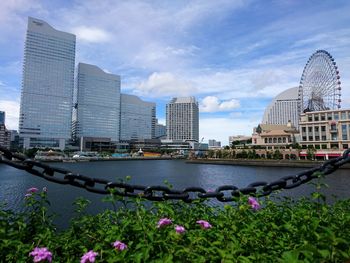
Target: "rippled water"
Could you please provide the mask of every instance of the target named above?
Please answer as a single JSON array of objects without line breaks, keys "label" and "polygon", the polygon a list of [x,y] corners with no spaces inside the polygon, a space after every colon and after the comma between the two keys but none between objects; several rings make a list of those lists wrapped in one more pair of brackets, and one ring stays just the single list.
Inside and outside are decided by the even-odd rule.
[{"label": "rippled water", "polygon": [[[87,176],[104,178],[113,181],[131,176],[130,183],[134,184],[149,185],[164,185],[164,180],[167,180],[176,189],[181,189],[191,186],[199,186],[205,189],[214,189],[221,185],[232,184],[239,187],[243,187],[255,181],[265,181],[270,182],[278,179],[283,176],[295,174],[305,169],[301,168],[234,166],[226,165],[187,164],[182,160],[160,160],[152,161],[133,160],[128,161],[89,162],[69,163],[51,163],[51,165],[64,168]],[[36,187],[41,188],[46,186],[48,189],[49,199],[52,205],[52,211],[59,215],[56,221],[62,226],[66,226],[73,213],[72,203],[77,197],[82,196],[92,201],[92,204],[89,211],[93,213],[100,211],[105,208],[111,208],[111,205],[100,201],[104,196],[88,192],[72,186],[55,184],[3,164],[0,164],[0,202],[7,202],[7,207],[18,211],[22,207],[26,190],[30,187]],[[329,201],[334,194],[341,199],[350,198],[350,170],[344,169],[327,176],[324,180],[330,187],[323,190]],[[291,190],[284,190],[280,194],[297,198],[303,196],[307,196],[316,189],[311,185],[303,185]],[[211,204],[217,204],[215,200],[210,200]]]}]

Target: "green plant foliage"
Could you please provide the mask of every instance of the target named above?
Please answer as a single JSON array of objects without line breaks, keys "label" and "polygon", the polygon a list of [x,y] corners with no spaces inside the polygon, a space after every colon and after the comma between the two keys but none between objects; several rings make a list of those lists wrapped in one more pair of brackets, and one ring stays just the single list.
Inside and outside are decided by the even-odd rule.
[{"label": "green plant foliage", "polygon": [[[350,200],[342,200],[330,205],[325,203],[321,194],[313,194],[313,198],[295,201],[287,198],[273,201],[268,197],[259,199],[260,209],[254,211],[248,202],[248,197],[243,196],[234,203],[227,204],[223,207],[213,207],[201,201],[190,204],[178,201],[156,202],[151,203],[141,198],[127,199],[112,194],[103,201],[114,203],[115,210],[107,210],[96,215],[91,215],[85,212],[90,202],[80,198],[74,203],[76,214],[67,229],[57,230],[52,222],[52,216],[47,213],[48,203],[45,191],[36,191],[27,196],[25,211],[21,213],[15,213],[2,206],[0,212],[0,262],[32,262],[33,258],[28,254],[36,247],[46,247],[52,254],[52,262],[78,262],[85,253],[91,250],[98,253],[95,262],[347,262],[350,258]],[[117,240],[126,244],[128,248],[119,250],[111,245]],[[171,224],[157,227],[158,221],[162,218],[171,219]],[[210,223],[212,227],[206,229],[196,222],[202,219]],[[176,233],[175,225],[185,227],[185,233]],[[319,189],[322,185],[318,182],[315,189]]]}]

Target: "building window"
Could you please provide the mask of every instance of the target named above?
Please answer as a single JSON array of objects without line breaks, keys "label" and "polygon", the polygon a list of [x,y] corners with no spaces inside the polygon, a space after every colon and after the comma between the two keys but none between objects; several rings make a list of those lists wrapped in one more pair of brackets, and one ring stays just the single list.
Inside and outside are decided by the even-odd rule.
[{"label": "building window", "polygon": [[326,126],[321,126],[321,131],[324,132],[326,131]]},{"label": "building window", "polygon": [[286,143],[286,139],[287,138],[283,137],[283,143]]},{"label": "building window", "polygon": [[265,143],[268,143],[268,139],[266,137],[264,140]]},{"label": "building window", "polygon": [[317,126],[314,127],[315,131],[315,132],[319,132],[319,127]]},{"label": "building window", "polygon": [[332,115],[333,114],[329,113],[327,115],[327,120],[332,120]]},{"label": "building window", "polygon": [[348,144],[342,144],[342,148],[344,149],[348,149]]},{"label": "building window", "polygon": [[347,140],[348,139],[347,134],[347,125],[346,124],[342,124],[342,140]]},{"label": "building window", "polygon": [[308,117],[308,121],[311,122],[312,122],[312,115],[309,115]]},{"label": "building window", "polygon": [[278,143],[282,143],[282,142],[281,138],[278,138]]},{"label": "building window", "polygon": [[309,136],[309,141],[313,141],[313,137],[311,136]]},{"label": "building window", "polygon": [[308,127],[308,132],[312,132],[312,127]]},{"label": "building window", "polygon": [[324,121],[325,119],[325,114],[321,114],[321,121]]},{"label": "building window", "polygon": [[334,113],[334,120],[339,120],[339,113]]},{"label": "building window", "polygon": [[320,137],[319,136],[315,136],[315,141],[319,141]]},{"label": "building window", "polygon": [[321,147],[323,149],[327,149],[327,145],[326,144],[322,144]]},{"label": "building window", "polygon": [[346,118],[346,112],[341,112],[341,120],[345,120]]},{"label": "building window", "polygon": [[272,138],[269,138],[269,143],[272,143]]},{"label": "building window", "polygon": [[314,121],[319,121],[319,115],[315,115],[314,117]]},{"label": "building window", "polygon": [[325,135],[322,136],[322,141],[326,141],[327,139]]},{"label": "building window", "polygon": [[336,133],[332,133],[334,134],[331,134],[331,140],[334,141],[338,140],[338,137]]},{"label": "building window", "polygon": [[306,127],[302,127],[302,132],[306,133],[304,132],[306,132]]},{"label": "building window", "polygon": [[332,144],[330,145],[332,149],[338,149],[338,144]]},{"label": "building window", "polygon": [[273,138],[273,143],[277,143],[277,138]]},{"label": "building window", "polygon": [[302,141],[306,141],[307,139],[306,138],[308,137],[304,136],[302,137]]}]

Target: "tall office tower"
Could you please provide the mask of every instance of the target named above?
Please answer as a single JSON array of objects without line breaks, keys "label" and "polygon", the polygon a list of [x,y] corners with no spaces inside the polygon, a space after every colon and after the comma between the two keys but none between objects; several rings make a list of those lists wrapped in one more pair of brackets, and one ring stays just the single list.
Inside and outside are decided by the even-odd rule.
[{"label": "tall office tower", "polygon": [[172,140],[199,140],[199,113],[198,104],[194,97],[185,97],[181,98],[173,98],[166,106],[166,119],[167,139]]},{"label": "tall office tower", "polygon": [[119,142],[120,111],[120,76],[104,72],[103,70],[96,66],[83,63],[79,63],[78,66],[73,99],[74,103],[73,116],[73,137],[78,140],[91,138],[94,141],[106,141]]},{"label": "tall office tower", "polygon": [[286,125],[290,120],[294,127],[298,127],[299,123],[298,104],[298,87],[294,87],[296,88],[291,88],[284,91],[275,97],[274,99],[268,106],[265,110],[262,122],[262,124],[271,124]]},{"label": "tall office tower", "polygon": [[4,111],[0,111],[0,125],[4,125],[5,123],[5,112]]},{"label": "tall office tower", "polygon": [[76,37],[72,34],[56,30],[44,21],[29,17],[26,38],[24,55],[23,76],[20,108],[19,129],[20,136],[23,141],[23,148],[40,147],[51,147],[64,149],[66,143],[71,137],[72,96],[73,94],[74,81],[75,49]]},{"label": "tall office tower", "polygon": [[155,103],[143,101],[138,97],[133,95],[121,94],[121,114],[120,137],[120,141],[125,141],[133,139],[151,139],[155,137],[156,113],[156,105]]}]

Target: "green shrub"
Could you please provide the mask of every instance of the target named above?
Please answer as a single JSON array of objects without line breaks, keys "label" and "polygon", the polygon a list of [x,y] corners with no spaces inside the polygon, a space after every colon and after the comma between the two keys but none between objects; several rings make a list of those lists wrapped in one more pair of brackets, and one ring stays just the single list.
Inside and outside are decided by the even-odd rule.
[{"label": "green shrub", "polygon": [[[26,201],[26,210],[22,214],[6,210],[3,205],[0,214],[0,259],[4,262],[32,262],[33,257],[28,254],[36,247],[46,247],[52,254],[52,262],[78,262],[83,254],[91,250],[97,253],[96,262],[347,262],[350,258],[350,200],[342,200],[330,205],[323,202],[320,194],[314,193],[312,198],[295,201],[285,198],[274,202],[268,197],[259,199],[261,209],[253,210],[246,197],[237,198],[237,202],[228,204],[223,207],[213,207],[201,201],[190,204],[178,201],[170,201],[149,203],[141,198],[127,199],[111,195],[104,200],[111,202],[124,204],[118,209],[105,211],[96,215],[89,215],[84,211],[90,202],[80,198],[74,203],[76,214],[67,229],[57,231],[52,222],[52,217],[47,212],[48,203],[45,191],[29,192]],[[123,250],[118,250],[111,245],[116,241],[120,241],[128,247]],[[205,229],[196,221],[205,220],[213,227]],[[158,227],[162,218],[171,219],[171,224],[165,224]],[[176,233],[175,226],[184,226],[185,233]]]}]

